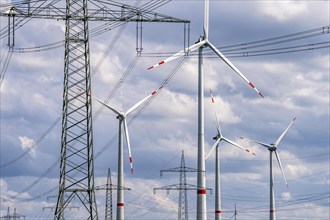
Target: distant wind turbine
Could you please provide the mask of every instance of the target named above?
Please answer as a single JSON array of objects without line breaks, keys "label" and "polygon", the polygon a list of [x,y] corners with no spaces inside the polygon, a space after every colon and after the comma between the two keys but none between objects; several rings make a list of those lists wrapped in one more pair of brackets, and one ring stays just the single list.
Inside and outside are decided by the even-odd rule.
[{"label": "distant wind turbine", "polygon": [[123,156],[123,140],[122,129],[124,128],[126,140],[129,156],[130,165],[131,169],[131,173],[133,174],[133,163],[131,152],[129,136],[127,122],[126,118],[129,114],[135,110],[147,101],[161,89],[161,86],[160,88],[154,91],[146,97],[134,105],[125,112],[120,111],[114,108],[102,101],[92,96],[93,99],[112,111],[116,114],[117,114],[117,119],[119,120],[119,124],[118,147],[118,171],[117,188],[118,186],[117,195],[117,220],[123,220],[124,218],[124,179]]},{"label": "distant wind turbine", "polygon": [[[219,149],[219,145],[221,141],[224,141],[247,152],[255,156],[255,154],[249,150],[245,148],[223,136],[221,131],[220,124],[219,120],[218,119],[216,111],[215,113],[215,117],[217,125],[217,136],[212,139],[216,140],[210,151],[205,158],[205,161],[213,152],[215,148],[216,150],[216,158],[215,183],[215,220],[221,220],[222,216],[221,204],[221,200],[220,179],[220,162]],[[215,101],[211,90],[210,89],[211,99],[214,105]]]},{"label": "distant wind turbine", "polygon": [[207,220],[206,195],[206,189],[205,168],[204,135],[204,100],[203,65],[203,50],[205,47],[209,47],[246,82],[262,97],[263,96],[257,89],[224,55],[210,42],[208,38],[209,24],[209,0],[205,0],[204,15],[204,24],[203,28],[204,36],[201,36],[198,41],[193,45],[183,50],[160,62],[148,68],[151,69],[166,63],[179,57],[184,56],[188,52],[199,50],[198,63],[198,149],[197,153],[198,157],[197,168],[199,170],[197,178],[197,209],[196,218],[199,220]]},{"label": "distant wind turbine", "polygon": [[274,189],[274,182],[273,165],[273,161],[272,157],[274,152],[278,163],[283,177],[286,185],[288,187],[287,179],[286,178],[283,169],[280,159],[278,152],[277,154],[277,149],[280,142],[283,138],[293,123],[296,119],[297,118],[293,118],[293,119],[289,125],[285,130],[274,143],[270,144],[266,144],[258,141],[253,141],[256,143],[268,149],[270,153],[270,220],[276,220],[275,206]]},{"label": "distant wind turbine", "polygon": [[235,202],[235,207],[234,214],[230,219],[234,217],[235,217],[234,220],[236,220],[236,217],[238,214],[236,207],[236,203]]}]

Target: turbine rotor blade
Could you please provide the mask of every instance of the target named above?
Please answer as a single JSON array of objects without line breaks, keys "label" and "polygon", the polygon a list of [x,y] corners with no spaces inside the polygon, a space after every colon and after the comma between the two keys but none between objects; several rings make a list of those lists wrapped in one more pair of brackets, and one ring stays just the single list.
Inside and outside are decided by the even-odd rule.
[{"label": "turbine rotor blade", "polygon": [[[221,137],[222,136],[221,132],[221,128],[220,125],[216,111],[213,113],[215,114],[216,124],[216,128],[218,132],[218,135],[219,133]],[[210,88],[210,93],[212,104],[216,103],[215,102],[215,100],[213,96],[212,90]]]},{"label": "turbine rotor blade", "polygon": [[204,11],[204,28],[203,26],[204,32],[204,39],[208,39],[209,25],[209,0],[205,0]]},{"label": "turbine rotor blade", "polygon": [[125,134],[127,145],[129,157],[130,166],[131,170],[132,175],[133,173],[133,169],[132,158],[130,145],[130,141],[129,137],[128,128],[126,120],[126,119],[125,117],[123,121],[124,123],[124,128]]},{"label": "turbine rotor blade", "polygon": [[219,135],[222,136],[221,128],[220,123],[218,119],[217,113],[215,111],[215,115],[217,126],[217,130]]},{"label": "turbine rotor blade", "polygon": [[234,70],[238,75],[252,87],[263,99],[264,97],[254,85],[239,71],[237,67],[220,52],[215,46],[208,41],[206,43],[226,64],[230,66],[230,68]]},{"label": "turbine rotor blade", "polygon": [[149,95],[134,105],[126,112],[126,115],[130,114],[130,113],[136,109],[148,100],[152,95],[153,94],[149,94]]},{"label": "turbine rotor blade", "polygon": [[249,139],[244,137],[240,137],[241,139],[245,139],[256,143],[262,146],[267,148],[267,149],[272,147],[272,145],[264,143],[258,141],[252,140]]},{"label": "turbine rotor blade", "polygon": [[187,51],[190,52],[197,50],[199,48],[205,44],[207,42],[204,40],[199,42],[198,42],[195,44],[185,49],[180,51],[173,55],[158,63],[148,68],[148,70],[149,70],[156,67],[166,63],[183,56],[185,55]]},{"label": "turbine rotor blade", "polygon": [[93,96],[91,96],[91,98],[98,102],[115,113],[118,115],[122,115],[122,113],[117,110],[104,102]]},{"label": "turbine rotor blade", "polygon": [[129,109],[126,113],[126,115],[130,114],[130,113],[146,102],[149,98],[156,94],[161,88],[162,90],[162,87],[159,88],[151,93],[146,97],[137,103]]},{"label": "turbine rotor blade", "polygon": [[230,144],[239,148],[255,156],[257,155],[248,149],[246,148],[245,148],[234,142],[224,137],[223,136],[223,140]]},{"label": "turbine rotor blade", "polygon": [[212,153],[216,147],[222,139],[220,138],[218,138],[212,147],[209,153],[206,155],[205,160],[209,159],[208,158]]},{"label": "turbine rotor blade", "polygon": [[280,136],[276,141],[274,144],[276,146],[277,148],[277,146],[287,132],[295,120],[297,118],[293,118],[293,119],[289,125],[286,129]]},{"label": "turbine rotor blade", "polygon": [[210,90],[210,94],[212,103],[215,103],[214,97],[211,89]]},{"label": "turbine rotor blade", "polygon": [[275,149],[275,154],[279,165],[280,167],[280,169],[282,173],[283,177],[285,181],[286,186],[288,187],[288,184],[285,176],[281,162],[278,154],[276,150]]},{"label": "turbine rotor blade", "polygon": [[267,149],[272,147],[272,145],[261,142],[257,141],[253,141],[256,143],[262,146],[267,148]]},{"label": "turbine rotor blade", "polygon": [[[117,110],[104,102],[101,100],[95,97],[88,93],[87,95],[89,96],[96,101],[99,102],[99,103],[107,108],[108,108],[118,115],[119,115],[123,114]],[[75,88],[81,93],[84,92],[83,89],[82,89],[79,87]]]}]

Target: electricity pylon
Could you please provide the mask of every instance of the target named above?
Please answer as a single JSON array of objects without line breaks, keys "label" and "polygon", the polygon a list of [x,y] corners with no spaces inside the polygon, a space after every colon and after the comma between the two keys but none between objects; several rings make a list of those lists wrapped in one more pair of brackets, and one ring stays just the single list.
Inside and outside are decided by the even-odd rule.
[{"label": "electricity pylon", "polygon": [[[198,170],[193,168],[185,167],[184,151],[182,150],[181,160],[180,167],[173,168],[162,170],[161,169],[160,174],[162,176],[164,171],[165,172],[179,172],[180,174],[180,183],[161,187],[157,188],[153,188],[155,194],[157,190],[166,190],[168,194],[170,190],[179,190],[178,212],[178,220],[188,220],[188,205],[187,194],[187,190],[198,190],[197,186],[189,184],[186,183],[186,173],[189,172],[198,172]],[[211,189],[206,189],[209,190]]]},{"label": "electricity pylon", "polygon": [[112,220],[113,218],[113,214],[112,209],[113,205],[112,198],[112,191],[121,189],[122,190],[132,190],[129,188],[123,187],[119,187],[116,185],[112,184],[111,174],[110,167],[108,170],[107,182],[106,185],[99,186],[95,187],[95,190],[105,190],[106,192],[106,198],[105,205],[106,203],[105,210],[105,220]]},{"label": "electricity pylon", "polygon": [[[64,79],[62,117],[61,156],[59,187],[58,197],[54,217],[55,220],[63,220],[64,216],[65,208],[67,208],[75,197],[84,209],[79,211],[85,219],[91,220],[98,219],[96,200],[95,196],[94,175],[93,137],[92,120],[92,116],[91,85],[90,60],[89,37],[89,21],[101,21],[108,22],[109,27],[112,22],[165,22],[188,23],[191,21],[178,19],[139,8],[110,1],[76,0],[66,0],[64,5],[63,1],[55,1],[49,0],[29,2],[29,0],[24,1],[12,2],[10,8],[5,12],[0,12],[0,16],[4,16],[8,17],[8,23],[9,31],[1,33],[0,39],[8,35],[8,47],[14,47],[15,33],[15,29],[19,28],[24,24],[23,20],[26,18],[33,18],[62,20],[65,22],[64,67]],[[84,91],[83,93],[77,92],[76,88],[80,88]],[[93,8],[87,7],[90,2]],[[109,7],[120,8],[117,10]]]},{"label": "electricity pylon", "polygon": [[5,216],[1,216],[0,219],[9,220],[20,220],[21,218],[25,220],[25,216],[23,215],[21,215],[16,212],[16,208],[14,208],[14,213],[12,214],[10,214],[10,209],[8,206],[7,213]]},{"label": "electricity pylon", "polygon": [[113,214],[112,209],[113,205],[112,200],[112,185],[111,172],[109,167],[108,172],[108,174],[106,187],[106,199],[105,216],[105,220],[113,220]]}]

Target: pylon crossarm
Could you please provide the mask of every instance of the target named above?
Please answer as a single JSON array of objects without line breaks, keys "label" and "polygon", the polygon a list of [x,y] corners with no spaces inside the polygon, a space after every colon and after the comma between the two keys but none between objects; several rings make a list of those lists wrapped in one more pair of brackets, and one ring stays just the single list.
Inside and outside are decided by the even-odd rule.
[{"label": "pylon crossarm", "polygon": [[[157,190],[168,190],[166,191],[173,190],[198,190],[197,186],[196,185],[188,184],[180,185],[182,184],[172,184],[174,185],[169,185],[161,187],[155,188],[153,190],[155,194]],[[204,189],[210,191],[211,195],[212,194],[212,190],[213,189],[209,188]]]},{"label": "pylon crossarm", "polygon": [[[177,168],[173,168],[162,170],[160,172],[160,176],[162,177],[164,172],[180,172],[178,173],[183,172],[199,172],[198,169],[186,167],[175,167]],[[204,172],[206,171],[202,171],[200,172]]]},{"label": "pylon crossarm", "polygon": [[131,188],[123,187],[118,187],[117,185],[111,184],[109,185],[104,185],[95,187],[95,190],[129,190],[127,191],[131,190]]},{"label": "pylon crossarm", "polygon": [[160,171],[161,175],[161,177],[163,173],[166,172],[198,172],[198,170],[194,168],[185,167],[181,168],[183,167],[175,167],[177,168],[173,168],[162,170]]},{"label": "pylon crossarm", "polygon": [[[90,21],[111,21],[134,22],[160,22],[183,23],[190,23],[190,21],[176,18],[154,12],[132,7],[133,6],[126,7],[117,5],[113,7],[116,7],[120,9],[111,9],[103,6],[102,7],[89,9],[87,11],[87,17],[82,14],[76,14],[70,15],[70,20],[81,20],[86,18]],[[58,7],[55,5],[39,6],[29,7],[25,5],[17,5],[11,7],[7,10],[0,6],[0,16],[10,16],[14,15],[17,17],[26,17],[35,18],[46,19],[67,20],[66,9],[62,7]],[[123,7],[126,10],[122,10]]]}]

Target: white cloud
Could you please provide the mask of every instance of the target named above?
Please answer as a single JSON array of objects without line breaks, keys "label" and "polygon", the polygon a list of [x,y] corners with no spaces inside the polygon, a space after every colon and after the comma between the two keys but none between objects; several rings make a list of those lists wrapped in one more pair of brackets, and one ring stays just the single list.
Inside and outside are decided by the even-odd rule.
[{"label": "white cloud", "polygon": [[259,8],[260,12],[267,16],[271,17],[275,19],[280,22],[284,22],[299,16],[307,12],[308,8],[307,3],[304,1],[291,1],[287,0],[289,1],[263,1],[259,2]]},{"label": "white cloud", "polygon": [[243,182],[260,181],[262,178],[261,174],[251,173],[227,173],[225,174],[224,174],[222,179],[228,184],[230,184],[232,182]]},{"label": "white cloud", "polygon": [[0,187],[1,203],[3,203],[3,206],[13,206],[17,201],[26,199],[30,198],[30,196],[27,192],[21,193],[17,192],[12,190],[8,183],[8,182],[3,179],[0,179]]},{"label": "white cloud", "polygon": [[290,192],[283,192],[281,196],[284,200],[291,200],[292,198],[292,194],[291,196]]},{"label": "white cloud", "polygon": [[29,150],[30,152],[28,153],[32,156],[35,156],[36,152],[36,144],[34,140],[29,138],[30,137],[24,136],[19,136],[20,144],[21,148],[25,150]]},{"label": "white cloud", "polygon": [[164,89],[163,91],[162,98],[161,102],[157,102],[157,106],[152,107],[154,108],[158,108],[152,111],[159,115],[160,115],[165,118],[170,118],[170,120],[177,120],[190,124],[191,122],[191,118],[193,117],[194,111],[196,108],[196,99],[195,99],[188,95],[183,93],[180,93]]}]

